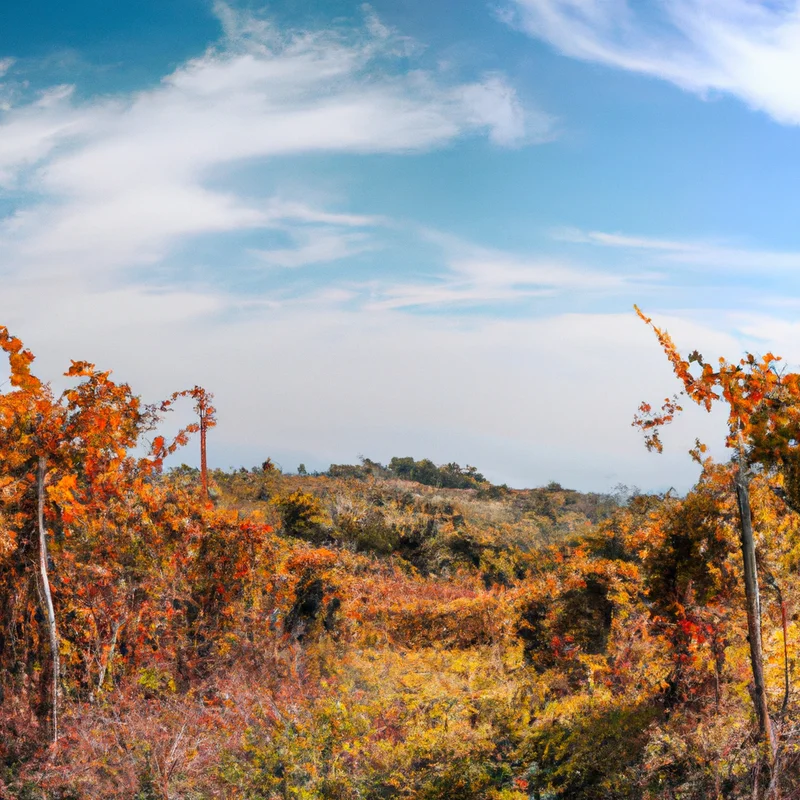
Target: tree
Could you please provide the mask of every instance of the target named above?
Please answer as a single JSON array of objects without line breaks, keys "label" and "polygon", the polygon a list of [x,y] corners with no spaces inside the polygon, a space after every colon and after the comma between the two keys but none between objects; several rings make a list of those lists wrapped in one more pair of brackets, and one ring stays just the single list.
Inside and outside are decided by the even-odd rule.
[{"label": "tree", "polygon": [[398,478],[411,480],[414,471],[415,465],[413,457],[392,457],[388,466],[389,470]]},{"label": "tree", "polygon": [[[101,542],[109,507],[133,510],[139,499],[149,494],[148,482],[161,470],[164,457],[186,442],[193,429],[203,432],[214,423],[210,396],[198,386],[190,392],[200,407],[201,424],[182,429],[169,445],[160,435],[154,438],[150,453],[137,459],[129,454],[144,433],[153,429],[161,416],[155,406],[144,406],[127,384],[118,384],[89,362],[73,361],[65,376],[76,383],[58,395],[30,371],[35,356],[4,327],[0,325],[0,348],[9,357],[11,390],[0,394],[0,510],[5,530],[0,539],[13,538],[16,550],[0,576],[17,595],[26,584],[27,550],[35,538],[38,552],[38,585],[33,596],[39,595],[49,643],[51,670],[51,724],[53,741],[58,741],[61,674],[61,642],[51,577],[54,568],[48,544],[54,533],[73,536],[72,552],[81,547],[81,541]],[[112,651],[121,622],[113,621]],[[100,658],[100,686],[108,659]],[[179,393],[160,406],[166,410]]]},{"label": "tree", "polygon": [[[116,481],[135,464],[127,455],[127,449],[134,446],[141,432],[152,425],[154,417],[150,409],[143,408],[126,384],[118,385],[109,379],[109,373],[97,371],[91,363],[73,361],[65,376],[81,381],[55,398],[50,387],[31,373],[32,353],[4,327],[0,326],[0,347],[9,357],[11,391],[0,395],[0,484],[5,487],[4,506],[16,509],[20,535],[24,537],[26,524],[34,520],[37,534],[40,589],[51,654],[52,676],[52,737],[57,741],[60,680],[60,641],[50,580],[47,520],[53,520],[56,506],[62,520],[70,521],[91,506],[104,503],[116,489]],[[148,470],[156,467],[156,462],[146,460]]]},{"label": "tree", "polygon": [[[749,486],[753,469],[770,470],[781,469],[789,476],[788,497],[792,502],[795,467],[800,461],[800,374],[778,372],[774,365],[779,359],[769,352],[759,359],[749,353],[736,364],[720,358],[716,370],[695,350],[685,359],[680,355],[668,333],[655,325],[635,306],[640,318],[653,329],[683,387],[681,394],[710,412],[715,403],[727,405],[728,433],[725,444],[733,451],[733,486],[737,499],[740,541],[742,553],[751,666],[754,688],[754,703],[760,731],[769,745],[771,760],[775,760],[777,745],[768,706],[764,675],[761,630],[761,610]],[[646,448],[662,452],[659,429],[670,422],[682,411],[677,395],[665,401],[659,412],[642,402],[633,424],[646,432]],[[706,447],[698,441],[691,454],[699,462]]]},{"label": "tree", "polygon": [[8,355],[11,374],[10,383],[14,390],[0,396],[0,437],[0,455],[7,466],[0,485],[12,494],[18,503],[23,504],[35,479],[36,513],[36,528],[38,537],[39,575],[44,613],[46,617],[52,664],[52,735],[55,742],[58,738],[59,662],[59,642],[48,569],[49,560],[44,515],[45,481],[47,476],[49,451],[54,448],[53,432],[64,425],[62,410],[55,404],[49,387],[43,385],[30,371],[33,356],[16,337],[11,336],[5,327],[0,327],[0,346]]},{"label": "tree", "polygon": [[173,393],[170,398],[162,403],[160,408],[162,412],[169,410],[177,399],[183,397],[191,397],[195,402],[194,409],[198,416],[198,422],[191,424],[184,429],[185,434],[200,432],[201,461],[200,466],[202,492],[205,499],[209,498],[208,487],[207,450],[206,442],[208,429],[216,426],[216,410],[211,403],[214,395],[197,385],[191,389]]}]

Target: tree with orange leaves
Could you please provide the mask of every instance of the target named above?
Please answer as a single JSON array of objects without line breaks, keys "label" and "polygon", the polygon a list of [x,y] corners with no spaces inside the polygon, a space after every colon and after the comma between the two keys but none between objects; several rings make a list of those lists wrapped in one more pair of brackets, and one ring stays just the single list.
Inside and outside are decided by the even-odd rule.
[{"label": "tree with orange leaves", "polygon": [[[52,569],[48,543],[48,528],[92,530],[92,520],[99,519],[113,500],[129,506],[129,498],[143,496],[146,482],[161,469],[164,457],[186,442],[190,433],[199,428],[203,435],[214,410],[208,403],[209,395],[198,386],[191,393],[202,407],[201,424],[181,430],[170,445],[161,437],[156,437],[148,455],[138,459],[128,454],[145,432],[152,430],[159,418],[159,408],[143,405],[127,384],[117,384],[90,362],[74,362],[64,375],[79,382],[56,397],[49,386],[30,372],[34,354],[0,325],[0,347],[9,357],[11,390],[0,395],[0,519],[3,523],[0,545],[7,558],[0,565],[9,569],[9,582],[18,594],[25,585],[26,551],[33,546],[28,532],[32,526],[38,535],[38,591],[48,632],[51,666],[51,725],[53,741],[59,737],[59,700],[61,680],[60,640],[50,574]],[[106,669],[103,663],[99,685]]]},{"label": "tree with orange leaves", "polygon": [[5,327],[0,327],[0,347],[8,354],[11,373],[10,382],[15,391],[4,394],[0,399],[0,449],[6,468],[0,482],[7,498],[20,499],[35,485],[37,504],[36,518],[38,535],[39,572],[43,602],[45,609],[51,652],[53,677],[52,698],[52,728],[54,741],[58,738],[59,658],[58,634],[48,573],[47,539],[44,520],[44,495],[48,461],[53,449],[52,430],[64,423],[50,390],[31,374],[30,365],[34,357],[16,337],[11,336]]},{"label": "tree with orange leaves", "polygon": [[8,353],[13,391],[0,395],[0,452],[3,458],[2,483],[6,488],[4,506],[16,506],[21,530],[15,531],[19,536],[32,515],[29,498],[35,495],[35,516],[38,539],[40,588],[46,617],[52,664],[52,732],[54,741],[58,739],[58,714],[60,675],[59,637],[49,574],[48,534],[46,523],[53,496],[57,496],[62,505],[62,514],[68,518],[75,515],[82,495],[97,503],[125,467],[127,449],[135,444],[140,432],[152,422],[152,416],[131,393],[128,385],[118,385],[108,379],[109,373],[96,371],[93,365],[83,362],[73,362],[66,375],[83,381],[56,398],[49,387],[31,373],[32,353],[4,327],[0,327],[0,348]]},{"label": "tree with orange leaves", "polygon": [[175,392],[167,400],[162,403],[160,408],[162,412],[169,410],[176,400],[183,397],[191,397],[195,402],[194,409],[198,416],[198,422],[191,424],[184,429],[186,434],[197,432],[200,434],[201,462],[200,466],[202,491],[204,498],[208,501],[208,479],[207,456],[207,430],[216,426],[216,410],[211,403],[214,395],[197,385],[191,389]]},{"label": "tree with orange leaves", "polygon": [[[639,308],[634,307],[640,318],[653,329],[683,387],[681,394],[710,412],[716,402],[727,406],[728,426],[726,444],[734,453],[733,481],[738,505],[740,538],[743,560],[749,646],[754,688],[754,702],[760,730],[769,745],[772,762],[776,757],[777,745],[768,706],[764,676],[761,629],[761,611],[749,487],[753,469],[769,470],[780,469],[788,479],[784,495],[791,507],[800,507],[798,500],[800,453],[800,374],[781,372],[776,369],[777,357],[769,353],[760,358],[748,353],[737,363],[720,358],[716,370],[695,350],[686,359],[680,354],[668,333],[655,325]],[[646,433],[646,448],[662,452],[659,428],[671,422],[682,409],[676,396],[665,401],[658,412],[643,402],[633,422]],[[706,448],[698,441],[691,454],[698,462]]]}]

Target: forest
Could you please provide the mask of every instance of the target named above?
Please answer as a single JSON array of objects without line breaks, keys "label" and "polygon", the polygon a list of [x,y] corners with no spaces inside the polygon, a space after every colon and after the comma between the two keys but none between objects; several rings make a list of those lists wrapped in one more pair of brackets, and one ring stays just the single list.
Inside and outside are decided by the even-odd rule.
[{"label": "forest", "polygon": [[[572,491],[554,482],[533,490],[494,485],[475,468],[399,454],[385,465],[367,458],[318,473],[282,471],[268,457],[260,467],[227,471],[207,468],[216,416],[211,393],[198,386],[151,405],[93,364],[73,360],[60,395],[34,369],[34,356],[10,331],[0,326],[0,346],[8,359],[8,379],[0,394],[0,797],[4,800],[162,800],[243,799],[602,800],[800,797],[800,696],[796,688],[800,549],[800,375],[787,371],[773,354],[707,361],[698,351],[682,356],[666,332],[638,312],[655,334],[675,373],[677,393],[659,408],[643,403],[633,419],[649,449],[662,450],[660,431],[690,402],[728,415],[728,461],[712,461],[700,440],[689,455],[703,466],[699,481],[687,495],[642,493],[622,486],[603,495]],[[197,420],[171,438],[159,433],[177,404],[192,404]],[[165,460],[199,445],[200,467],[165,467]]]}]

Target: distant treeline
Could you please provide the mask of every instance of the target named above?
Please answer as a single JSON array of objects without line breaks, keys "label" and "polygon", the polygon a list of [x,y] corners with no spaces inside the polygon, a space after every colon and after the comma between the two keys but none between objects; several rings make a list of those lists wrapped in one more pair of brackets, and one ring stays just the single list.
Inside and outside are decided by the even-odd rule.
[{"label": "distant treeline", "polygon": [[[428,458],[415,461],[413,457],[392,457],[387,466],[362,456],[359,464],[331,464],[325,475],[335,478],[346,478],[365,479],[369,477],[394,478],[413,481],[425,485],[442,488],[464,489],[485,487],[489,484],[485,477],[473,466],[462,467],[457,463],[453,462],[438,466]],[[303,474],[302,464],[298,471]]]}]

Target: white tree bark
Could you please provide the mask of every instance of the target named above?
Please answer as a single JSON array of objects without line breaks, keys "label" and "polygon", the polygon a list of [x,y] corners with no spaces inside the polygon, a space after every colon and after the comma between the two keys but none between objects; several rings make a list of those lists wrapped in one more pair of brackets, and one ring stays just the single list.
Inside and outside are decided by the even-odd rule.
[{"label": "white tree bark", "polygon": [[52,730],[53,742],[58,742],[58,723],[60,675],[59,641],[48,573],[48,563],[47,534],[44,522],[45,479],[47,471],[47,465],[45,457],[40,457],[38,464],[37,493],[38,497],[38,521],[40,568],[40,574],[45,602],[45,607],[52,659]]}]

